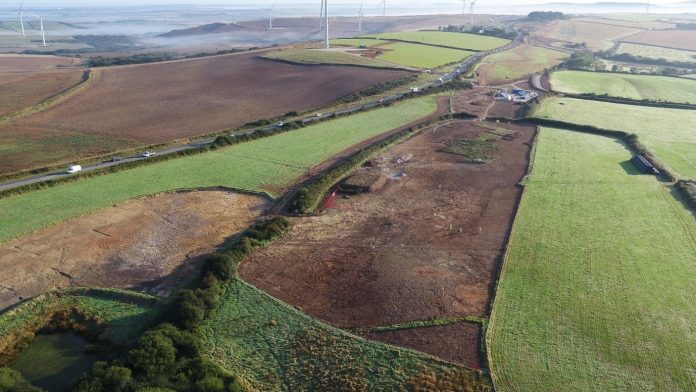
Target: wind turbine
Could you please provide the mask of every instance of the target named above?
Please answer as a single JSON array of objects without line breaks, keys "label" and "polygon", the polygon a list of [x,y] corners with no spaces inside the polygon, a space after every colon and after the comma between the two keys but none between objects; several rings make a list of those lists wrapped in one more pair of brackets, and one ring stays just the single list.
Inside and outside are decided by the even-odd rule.
[{"label": "wind turbine", "polygon": [[40,25],[42,37],[43,45],[41,46],[45,47],[47,46],[46,42],[44,26],[42,17],[32,13],[31,15],[39,19],[40,21]]},{"label": "wind turbine", "polygon": [[323,28],[324,24],[324,13],[325,1],[327,0],[322,0],[320,8],[320,15],[319,26],[320,32]]},{"label": "wind turbine", "polygon": [[646,10],[646,14],[649,13],[650,13],[650,5],[651,5],[649,0],[647,1]]},{"label": "wind turbine", "polygon": [[467,0],[462,0],[463,6],[462,14],[465,15],[466,15],[467,11],[466,4],[467,6]]},{"label": "wind turbine", "polygon": [[20,4],[20,6],[18,12],[15,14],[19,15],[21,28],[22,34],[22,36],[26,36],[23,20],[24,13],[23,10],[23,0]]},{"label": "wind turbine", "polygon": [[378,8],[381,4],[383,7],[383,17],[386,17],[386,0],[384,0],[380,2],[377,6]]},{"label": "wind turbine", "polygon": [[479,0],[470,0],[470,15],[471,21],[470,21],[473,26],[474,23],[474,7],[476,3]]},{"label": "wind turbine", "polygon": [[325,19],[324,34],[325,32],[325,43],[324,48],[326,49],[330,49],[329,31],[329,27],[328,6],[328,0],[322,0],[323,6],[323,12]]},{"label": "wind turbine", "polygon": [[277,3],[277,0],[272,4],[272,6],[271,7],[266,9],[261,9],[268,13],[269,21],[269,25],[268,29],[273,29],[272,20],[273,20],[272,13],[273,9]]},{"label": "wind turbine", "polygon": [[363,1],[361,0],[360,8],[358,12],[358,31],[361,32],[362,32],[362,19],[364,15],[363,10]]}]

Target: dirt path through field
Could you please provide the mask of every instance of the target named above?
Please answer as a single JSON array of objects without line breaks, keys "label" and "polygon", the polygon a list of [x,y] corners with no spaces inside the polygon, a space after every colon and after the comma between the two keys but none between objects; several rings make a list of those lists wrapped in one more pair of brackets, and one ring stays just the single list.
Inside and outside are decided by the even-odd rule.
[{"label": "dirt path through field", "polygon": [[[486,316],[489,298],[520,193],[517,184],[525,174],[533,128],[526,126],[504,124],[513,131],[509,140],[499,139],[497,149],[492,152],[498,159],[483,165],[462,163],[462,157],[437,151],[450,139],[474,138],[490,130],[468,121],[455,121],[448,125],[431,128],[373,160],[373,171],[391,178],[384,187],[376,192],[335,200],[332,208],[315,217],[292,218],[293,228],[284,238],[256,252],[240,268],[240,274],[246,280],[309,314],[341,327],[371,327],[437,318],[471,315]],[[467,364],[477,357],[478,342],[472,337],[468,354],[447,355],[436,352],[430,353]],[[412,154],[413,158],[405,164],[395,164],[396,158]],[[429,338],[408,338],[409,342],[428,341]],[[458,340],[459,332],[448,337]],[[438,351],[423,346],[423,351]]]},{"label": "dirt path through field", "polygon": [[168,295],[172,287],[197,269],[200,255],[207,254],[226,239],[247,228],[266,209],[267,201],[260,197],[224,191],[202,191],[170,194],[130,201],[84,217],[80,217],[0,245],[0,309],[53,288],[77,286],[98,287],[136,288],[159,295]]}]

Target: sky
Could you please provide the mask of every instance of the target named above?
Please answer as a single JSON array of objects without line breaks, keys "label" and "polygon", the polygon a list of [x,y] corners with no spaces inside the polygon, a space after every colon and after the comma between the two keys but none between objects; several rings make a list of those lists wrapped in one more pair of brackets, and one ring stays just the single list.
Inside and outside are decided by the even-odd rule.
[{"label": "sky", "polygon": [[[259,5],[273,2],[270,0],[205,0],[201,1],[189,0],[25,0],[25,5],[36,7],[86,6],[108,6],[185,4],[208,5]],[[537,4],[557,2],[580,3],[592,3],[600,1],[605,1],[629,3],[638,3],[643,2],[647,0],[534,0],[522,2],[518,0],[480,0],[478,4],[495,6],[528,4]],[[432,4],[442,5],[453,4],[461,4],[461,1],[455,0],[388,0],[389,4],[418,5],[426,6]],[[295,0],[277,0],[278,5],[304,4],[311,4],[319,1]],[[684,2],[686,0],[651,0],[651,4],[662,5]],[[331,4],[359,4],[360,0],[329,0]],[[7,7],[22,0],[0,0],[0,6]],[[379,0],[364,0],[365,4],[379,3]]]}]

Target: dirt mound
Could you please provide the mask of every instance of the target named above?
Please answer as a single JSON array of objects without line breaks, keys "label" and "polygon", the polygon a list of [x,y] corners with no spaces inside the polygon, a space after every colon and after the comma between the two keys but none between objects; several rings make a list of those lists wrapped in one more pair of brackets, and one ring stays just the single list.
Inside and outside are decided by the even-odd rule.
[{"label": "dirt mound", "polygon": [[170,289],[198,267],[199,256],[210,252],[227,238],[247,228],[263,211],[267,203],[263,198],[222,191],[209,191],[169,194],[127,202],[84,217],[77,218],[0,245],[0,309],[53,288],[74,286],[134,288],[160,295],[168,295]]}]

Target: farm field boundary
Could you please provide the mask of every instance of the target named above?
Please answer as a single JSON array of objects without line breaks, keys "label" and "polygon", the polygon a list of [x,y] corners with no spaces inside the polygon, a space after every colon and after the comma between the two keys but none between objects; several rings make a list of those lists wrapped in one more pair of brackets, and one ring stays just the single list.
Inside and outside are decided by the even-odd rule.
[{"label": "farm field boundary", "polygon": [[[499,391],[528,390],[603,391],[646,390],[692,390],[696,382],[685,369],[693,368],[694,360],[689,354],[696,343],[696,337],[689,327],[694,316],[690,311],[693,285],[687,277],[696,267],[693,262],[696,252],[696,227],[690,213],[669,195],[668,188],[650,176],[642,175],[629,163],[630,153],[622,144],[602,136],[543,127],[540,134],[532,174],[528,180],[505,258],[486,339],[494,384]],[[602,234],[597,234],[597,227],[607,227]],[[671,290],[661,290],[667,284]]]},{"label": "farm field boundary", "polygon": [[46,99],[42,102],[33,106],[6,115],[0,118],[0,126],[44,111],[69,99],[92,85],[97,76],[97,70],[89,69],[84,72],[82,81],[78,84],[64,91]]},{"label": "farm field boundary", "polygon": [[[103,176],[99,176],[0,199],[2,214],[0,221],[0,237],[3,241],[68,218],[81,215],[121,201],[177,189],[223,187],[264,193],[275,197],[281,188],[300,177],[317,164],[354,145],[420,119],[435,111],[437,106],[433,97],[425,96],[380,109],[306,127],[294,131],[214,150],[204,154],[197,154],[152,165],[146,165]],[[76,204],[70,200],[80,200]]]}]

